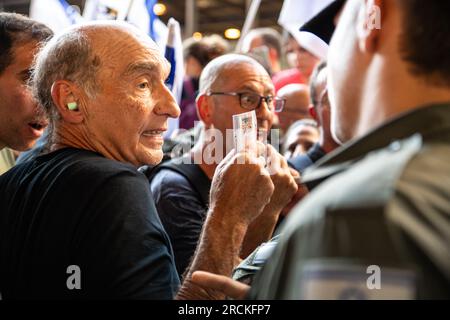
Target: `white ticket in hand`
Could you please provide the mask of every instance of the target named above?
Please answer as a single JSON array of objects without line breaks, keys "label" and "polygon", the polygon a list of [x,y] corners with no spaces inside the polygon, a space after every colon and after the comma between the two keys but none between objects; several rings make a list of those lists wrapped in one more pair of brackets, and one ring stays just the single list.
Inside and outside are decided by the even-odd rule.
[{"label": "white ticket in hand", "polygon": [[257,124],[257,120],[255,111],[251,111],[243,114],[233,115],[233,127],[234,141],[235,147],[237,152],[242,152],[251,148],[256,148],[257,137],[258,135]]}]

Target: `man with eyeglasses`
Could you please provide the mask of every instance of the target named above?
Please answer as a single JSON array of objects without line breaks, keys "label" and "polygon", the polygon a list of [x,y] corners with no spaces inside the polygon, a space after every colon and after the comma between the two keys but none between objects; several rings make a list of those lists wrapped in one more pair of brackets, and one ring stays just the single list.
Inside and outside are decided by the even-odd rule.
[{"label": "man with eyeglasses", "polygon": [[[261,65],[253,59],[243,55],[230,54],[217,58],[207,65],[200,78],[200,93],[197,99],[197,110],[204,127],[201,137],[192,150],[182,158],[174,159],[154,169],[150,174],[151,188],[159,215],[173,246],[177,271],[181,276],[188,266],[196,247],[209,205],[209,194],[212,178],[220,161],[233,147],[232,130],[233,126],[232,116],[255,110],[262,141],[272,128],[274,113],[282,110],[285,100],[275,97],[273,84],[269,75]],[[244,257],[263,241],[270,238],[282,207],[286,204],[293,195],[286,185],[276,185],[276,193],[259,220],[253,223],[259,227],[248,230],[258,230],[258,235],[247,235],[241,254]]]},{"label": "man with eyeglasses", "polygon": [[[221,298],[222,294],[207,293],[191,282],[192,271],[203,270],[228,275],[238,260],[240,248],[249,226],[264,210],[274,200],[287,203],[289,198],[297,189],[297,185],[282,157],[272,157],[277,171],[271,176],[259,154],[273,151],[264,146],[257,150],[229,153],[219,165],[211,184],[211,203],[190,271],[181,284],[175,268],[172,247],[155,209],[147,178],[136,169],[144,164],[157,165],[162,159],[163,134],[169,117],[178,117],[179,109],[164,82],[171,68],[149,36],[124,22],[112,21],[75,26],[60,33],[43,47],[36,58],[31,84],[33,92],[49,116],[51,127],[50,152],[13,168],[0,177],[0,291],[3,299],[173,299]],[[274,191],[280,192],[281,196],[271,197]]]},{"label": "man with eyeglasses", "polygon": [[312,147],[308,150],[306,154],[298,156],[288,160],[291,165],[299,172],[302,173],[325,156],[340,146],[335,140],[332,135],[330,126],[331,124],[330,118],[331,114],[327,88],[327,66],[326,62],[321,62],[316,68],[311,76],[310,85],[310,89],[311,95],[309,109],[310,114],[317,123],[319,127],[320,135],[319,141]]}]

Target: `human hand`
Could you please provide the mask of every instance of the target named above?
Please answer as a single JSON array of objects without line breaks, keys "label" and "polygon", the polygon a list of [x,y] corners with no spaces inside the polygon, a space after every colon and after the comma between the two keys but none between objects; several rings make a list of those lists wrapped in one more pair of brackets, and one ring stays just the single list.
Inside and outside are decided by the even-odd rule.
[{"label": "human hand", "polygon": [[[300,179],[300,175],[296,179],[298,187],[297,191],[294,195],[291,200],[283,209],[281,213],[282,217],[286,217],[292,210],[303,198],[309,194],[309,190],[308,189],[305,185],[301,183]],[[296,172],[294,169],[290,169],[292,170]]]},{"label": "human hand", "polygon": [[288,166],[286,159],[280,154],[270,145],[268,145],[266,150],[267,154],[267,168],[275,188],[274,192],[268,205],[268,209],[279,213],[291,200],[298,190],[298,186],[296,181],[300,180],[300,174]]},{"label": "human hand", "polygon": [[269,202],[274,191],[274,184],[265,166],[265,162],[264,158],[258,156],[261,148],[256,150],[240,153],[233,151],[228,154],[216,169],[211,188],[210,199],[210,205],[212,212],[223,212],[228,216],[234,215],[236,219],[243,221],[248,224],[261,213],[264,208]]},{"label": "human hand", "polygon": [[250,286],[234,280],[228,277],[207,272],[201,271],[195,271],[192,276],[192,282],[198,285],[206,290],[213,290],[218,291],[227,297],[237,300],[241,300],[245,299],[249,292]]},{"label": "human hand", "polygon": [[272,146],[268,145],[265,149],[267,161],[267,168],[271,176],[270,176],[275,188],[274,192],[268,204],[266,205],[261,214],[254,219],[249,226],[242,245],[240,253],[240,258],[245,258],[259,246],[263,242],[267,241],[273,236],[273,232],[283,208],[289,203],[297,191],[297,186],[296,179],[299,180],[300,176],[296,171],[288,167],[287,163],[283,156],[277,152]]}]

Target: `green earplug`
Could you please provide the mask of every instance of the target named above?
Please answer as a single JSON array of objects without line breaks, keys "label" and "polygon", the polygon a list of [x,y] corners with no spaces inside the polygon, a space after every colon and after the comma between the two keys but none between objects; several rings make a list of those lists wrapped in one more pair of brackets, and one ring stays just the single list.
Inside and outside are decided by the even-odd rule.
[{"label": "green earplug", "polygon": [[78,109],[77,103],[75,102],[71,102],[67,104],[67,106],[69,110],[73,111]]}]

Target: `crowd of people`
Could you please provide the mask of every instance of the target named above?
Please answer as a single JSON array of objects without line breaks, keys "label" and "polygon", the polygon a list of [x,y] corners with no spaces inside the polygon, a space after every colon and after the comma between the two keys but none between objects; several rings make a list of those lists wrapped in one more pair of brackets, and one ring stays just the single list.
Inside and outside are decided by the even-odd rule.
[{"label": "crowd of people", "polygon": [[[450,298],[450,61],[448,3],[436,0],[382,1],[336,0],[285,40],[276,29],[260,28],[247,33],[239,52],[231,52],[231,45],[218,35],[184,41],[185,75],[182,99],[179,106],[165,83],[171,66],[148,35],[124,22],[100,22],[77,25],[54,34],[46,25],[14,13],[0,13],[0,298],[5,299],[312,299],[420,299]],[[243,150],[236,149],[232,117],[255,111],[259,138]],[[179,118],[180,130],[174,136],[164,137],[169,118]],[[362,12],[380,14],[381,27],[373,27]],[[373,287],[369,286],[370,269],[380,273]]]}]

